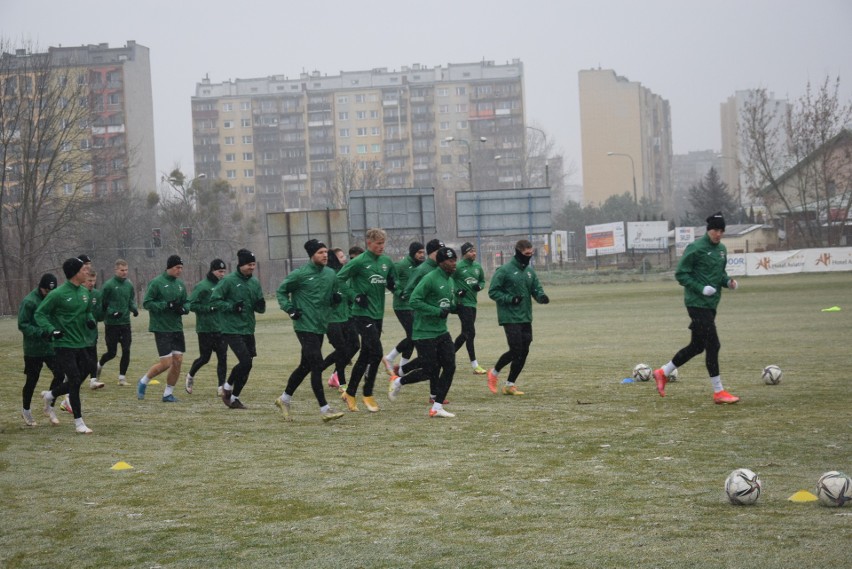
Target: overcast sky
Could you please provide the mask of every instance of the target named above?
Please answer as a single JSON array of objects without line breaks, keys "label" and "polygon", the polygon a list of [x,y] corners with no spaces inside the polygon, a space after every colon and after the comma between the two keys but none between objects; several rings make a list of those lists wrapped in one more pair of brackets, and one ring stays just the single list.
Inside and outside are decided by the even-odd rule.
[{"label": "overcast sky", "polygon": [[487,60],[504,63],[518,57],[524,64],[527,123],[547,130],[549,138],[579,170],[570,183],[582,184],[578,91],[578,70],[600,67],[639,82],[671,103],[674,153],[721,148],[719,105],[737,90],[764,86],[778,97],[801,97],[809,80],[817,85],[827,76],[840,76],[844,100],[852,100],[852,0],[642,0],[577,1],[571,0],[383,0],[291,2],[284,0],[247,0],[224,2],[213,0],[75,0],[0,0],[0,36],[15,42],[32,41],[40,48],[108,42],[112,48],[133,40],[151,49],[157,167],[159,174],[179,163],[188,174],[193,169],[190,106],[196,83],[208,73],[212,82],[280,74],[296,79],[303,70],[327,74],[384,67],[392,70],[416,63],[430,66]]}]

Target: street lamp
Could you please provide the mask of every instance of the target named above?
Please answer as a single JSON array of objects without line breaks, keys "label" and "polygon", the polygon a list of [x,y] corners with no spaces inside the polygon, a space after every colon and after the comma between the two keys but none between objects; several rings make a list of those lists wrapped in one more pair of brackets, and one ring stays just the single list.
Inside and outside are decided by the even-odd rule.
[{"label": "street lamp", "polygon": [[635,166],[634,161],[631,155],[623,153],[607,152],[607,156],[623,156],[629,158],[631,163],[632,175],[633,186],[634,200],[635,204],[638,205],[638,200],[636,182],[635,170]]},{"label": "street lamp", "polygon": [[[470,191],[474,191],[473,171],[472,164],[471,146],[470,141],[463,139],[458,139],[452,136],[448,136],[443,140],[447,143],[455,141],[465,144],[467,151],[468,181]],[[477,251],[481,251],[480,244],[481,246],[481,240],[479,224],[479,213],[477,210]],[[485,143],[488,139],[483,136],[477,140],[481,143]],[[479,205],[479,199],[476,200],[478,211]]]},{"label": "street lamp", "polygon": [[549,161],[548,156],[547,137],[545,131],[536,127],[526,126],[527,129],[535,131],[541,134],[543,138],[544,142],[545,171],[545,186],[550,188],[549,179]]}]

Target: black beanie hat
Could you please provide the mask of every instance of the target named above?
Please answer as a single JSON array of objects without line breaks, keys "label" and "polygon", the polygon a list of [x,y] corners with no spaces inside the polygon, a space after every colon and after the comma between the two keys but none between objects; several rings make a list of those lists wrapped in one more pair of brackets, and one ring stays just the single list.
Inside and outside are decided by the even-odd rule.
[{"label": "black beanie hat", "polygon": [[706,218],[707,225],[706,229],[709,230],[715,229],[724,231],[726,226],[725,220],[721,211],[719,211]]},{"label": "black beanie hat", "polygon": [[78,258],[68,258],[63,264],[62,268],[65,275],[67,279],[70,279],[80,272],[84,265],[84,262]]},{"label": "black beanie hat", "polygon": [[238,264],[237,262],[238,267],[254,262],[256,262],[256,258],[254,254],[250,251],[246,249],[241,249],[237,252]]},{"label": "black beanie hat", "polygon": [[438,239],[431,239],[426,245],[426,251],[427,255],[428,255],[436,251],[445,246],[443,242]]},{"label": "black beanie hat", "polygon": [[409,257],[414,258],[417,252],[424,249],[424,245],[418,241],[410,242],[409,249]]},{"label": "black beanie hat", "polygon": [[226,265],[224,261],[218,258],[211,261],[210,266],[210,271],[212,272],[213,271],[226,269]]},{"label": "black beanie hat", "polygon": [[316,239],[311,239],[304,243],[304,247],[309,257],[313,257],[316,253],[316,252],[322,248],[327,248],[325,244],[321,242]]},{"label": "black beanie hat", "polygon": [[457,255],[453,249],[449,247],[441,247],[438,251],[436,255],[436,262],[440,264],[441,262],[452,259],[456,259]]},{"label": "black beanie hat", "polygon": [[462,255],[466,255],[470,250],[475,248],[473,244],[469,242],[465,242],[461,247],[461,251]]},{"label": "black beanie hat", "polygon": [[51,290],[55,289],[57,285],[57,277],[50,273],[45,273],[41,278],[38,287],[42,289]]},{"label": "black beanie hat", "polygon": [[80,260],[85,264],[90,262],[91,264],[92,260],[88,255],[84,254],[81,254],[76,257]]},{"label": "black beanie hat", "polygon": [[182,259],[177,255],[170,255],[167,260],[167,269],[170,269],[178,265],[183,265]]},{"label": "black beanie hat", "polygon": [[330,250],[328,256],[328,261],[327,266],[332,269],[336,271],[342,268],[342,264],[337,256],[336,252]]}]

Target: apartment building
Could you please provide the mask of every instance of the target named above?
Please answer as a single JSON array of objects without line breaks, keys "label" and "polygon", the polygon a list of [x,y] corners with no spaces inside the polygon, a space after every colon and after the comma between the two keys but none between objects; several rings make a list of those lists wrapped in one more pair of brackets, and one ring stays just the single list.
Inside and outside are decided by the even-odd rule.
[{"label": "apartment building", "polygon": [[[237,192],[239,206],[247,213],[321,208],[340,204],[339,183],[334,182],[340,160],[348,160],[361,170],[379,171],[384,188],[435,187],[440,233],[455,235],[454,192],[469,189],[469,161],[476,187],[499,187],[499,170],[511,170],[513,158],[519,165],[525,142],[522,62],[516,60],[502,65],[487,61],[431,67],[415,64],[391,71],[384,67],[365,71],[343,71],[333,77],[316,71],[293,78],[274,76],[214,83],[207,78],[198,83],[192,103],[195,172],[227,180]],[[493,157],[501,155],[500,165]]]},{"label": "apartment building", "polygon": [[[66,196],[76,192],[100,197],[120,190],[144,193],[156,190],[153,113],[149,49],[130,40],[124,47],[111,48],[105,43],[72,47],[49,47],[47,53],[33,54],[24,49],[1,55],[0,80],[3,84],[2,99],[8,109],[19,108],[40,99],[42,104],[76,105],[74,125],[60,112],[39,112],[36,125],[54,124],[50,117],[58,117],[66,123],[58,127],[69,131],[58,139],[63,139],[62,170],[78,174],[66,176],[61,189]],[[29,171],[21,162],[23,156],[16,158],[10,145],[5,156],[6,167],[11,171],[10,183],[14,183],[16,173]],[[56,86],[47,88],[35,84],[46,72]],[[70,102],[64,92],[76,94],[77,100]],[[74,88],[64,89],[69,83]]]},{"label": "apartment building", "polygon": [[660,206],[663,213],[670,217],[673,212],[671,177],[672,153],[671,116],[669,102],[637,82],[623,77],[608,69],[579,70],[579,85],[584,203],[600,205],[610,196],[629,193],[641,202],[644,198]]}]

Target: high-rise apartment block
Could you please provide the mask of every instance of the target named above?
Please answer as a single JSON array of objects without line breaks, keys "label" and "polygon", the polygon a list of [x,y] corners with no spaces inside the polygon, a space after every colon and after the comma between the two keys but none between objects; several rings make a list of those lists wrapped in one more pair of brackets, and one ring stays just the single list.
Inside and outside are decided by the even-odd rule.
[{"label": "high-rise apartment block", "polygon": [[[51,130],[45,135],[29,134],[30,139],[45,143],[42,152],[51,148],[43,136],[54,136],[63,142],[61,170],[80,172],[76,177],[67,176],[61,191],[68,196],[79,191],[85,195],[103,196],[114,192],[135,191],[147,193],[156,190],[153,112],[149,49],[129,40],[124,47],[111,48],[105,43],[72,47],[50,47],[46,54],[33,54],[24,49],[2,54],[0,66],[0,81],[3,85],[2,97],[7,109],[20,109],[19,103],[27,104],[39,98],[41,104],[78,105],[73,125],[61,111],[39,112],[35,124],[37,128]],[[13,144],[7,148],[6,166],[12,173],[30,171],[15,161],[28,160],[25,152],[15,158]],[[69,101],[66,93],[75,93],[77,100]],[[50,85],[37,83],[49,76]],[[63,124],[52,124],[51,117],[59,119]],[[64,89],[69,84],[74,88]]]},{"label": "high-rise apartment block", "polygon": [[668,217],[673,213],[671,178],[672,150],[671,119],[669,102],[638,83],[617,75],[613,70],[596,69],[579,71],[579,86],[584,203],[600,205],[610,196],[631,193],[640,203],[644,198],[659,206]]},{"label": "high-rise apartment block", "polygon": [[441,231],[455,230],[450,208],[455,191],[468,189],[468,160],[481,183],[502,178],[501,171],[510,172],[513,159],[520,163],[525,141],[522,62],[515,60],[502,66],[486,61],[429,68],[416,64],[390,72],[386,68],[347,72],[332,76],[306,72],[294,79],[278,76],[213,83],[207,78],[198,83],[192,105],[195,173],[227,180],[236,191],[241,209],[251,212],[281,211],[294,208],[316,208],[336,205],[335,178],[340,161],[348,160],[358,169],[380,171],[385,187],[434,187]]},{"label": "high-rise apartment block", "polygon": [[[750,100],[755,96],[755,92],[751,90],[738,91],[725,102],[720,104],[721,134],[721,153],[722,157],[721,172],[722,181],[728,185],[729,192],[736,197],[737,201],[742,208],[748,209],[753,206],[757,205],[750,196],[748,180],[744,171],[745,157],[740,145],[742,114]],[[768,107],[766,111],[772,113],[771,130],[780,128],[788,110],[789,104],[786,100],[775,99],[774,94],[769,93]]]}]

